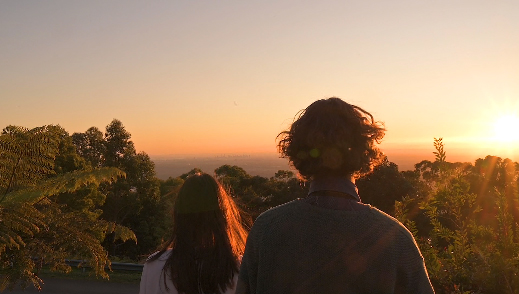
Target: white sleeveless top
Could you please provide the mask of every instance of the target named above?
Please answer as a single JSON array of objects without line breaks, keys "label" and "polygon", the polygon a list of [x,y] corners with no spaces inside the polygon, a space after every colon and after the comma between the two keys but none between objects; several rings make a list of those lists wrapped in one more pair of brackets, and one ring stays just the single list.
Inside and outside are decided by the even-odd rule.
[{"label": "white sleeveless top", "polygon": [[[166,282],[168,289],[167,291],[164,282],[164,275],[162,271],[166,261],[171,254],[171,250],[168,250],[157,259],[153,261],[145,263],[142,274],[140,284],[140,290],[139,294],[179,294],[173,283],[171,279],[167,278]],[[233,284],[233,288],[227,288],[223,294],[234,294],[236,289],[236,285],[238,277],[238,272],[234,276]],[[150,256],[150,257],[158,253],[156,252]]]}]

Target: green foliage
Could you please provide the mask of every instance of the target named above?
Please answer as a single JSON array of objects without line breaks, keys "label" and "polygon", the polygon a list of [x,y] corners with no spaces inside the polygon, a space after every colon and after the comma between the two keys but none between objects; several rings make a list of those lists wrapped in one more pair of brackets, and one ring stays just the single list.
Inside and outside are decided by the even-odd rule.
[{"label": "green foliage", "polygon": [[[114,120],[107,126],[104,134],[95,127],[69,136],[60,126],[47,126],[31,129],[13,126],[6,127],[0,136],[0,291],[13,285],[17,281],[39,287],[38,269],[45,265],[56,271],[67,272],[71,269],[63,262],[67,258],[83,259],[92,266],[95,273],[107,277],[103,267],[109,264],[107,250],[120,258],[138,259],[150,253],[166,238],[172,225],[170,216],[175,197],[187,176],[202,171],[196,168],[178,177],[160,181],[155,177],[154,164],[146,153],[137,153],[127,131],[119,120]],[[414,170],[401,172],[395,164],[386,160],[369,175],[357,180],[360,194],[363,200],[395,216],[413,233],[423,254],[430,277],[437,293],[519,293],[519,163],[493,156],[478,159],[473,163],[448,163],[443,140],[434,138],[435,161],[424,160],[416,164]],[[307,195],[306,187],[289,171],[280,170],[271,178],[249,175],[241,166],[223,165],[215,170],[215,175],[229,191],[242,210],[253,219],[270,208]]]},{"label": "green foliage", "polygon": [[215,175],[223,185],[227,186],[231,191],[231,193],[236,193],[241,194],[245,188],[242,184],[243,181],[252,177],[242,168],[234,165],[234,166],[229,165],[225,164],[215,169]]},{"label": "green foliage", "polygon": [[242,210],[253,219],[263,212],[270,208],[280,205],[298,198],[306,196],[306,191],[304,187],[291,171],[280,170],[275,173],[274,177],[268,178],[257,176],[251,176],[242,168],[237,166],[223,165],[214,170],[217,177],[221,183],[229,189],[231,194]]},{"label": "green foliage", "polygon": [[[395,216],[410,229],[417,239],[426,263],[430,278],[437,293],[517,293],[519,289],[519,256],[518,203],[517,182],[519,177],[518,164],[506,159],[491,156],[476,160],[475,165],[447,162],[442,141],[435,139],[436,159],[435,163],[425,162],[416,165],[415,175],[420,175],[416,183],[418,194],[414,197],[406,197],[401,201],[397,201],[395,207]],[[427,224],[417,224],[420,215],[426,215]]]},{"label": "green foliage", "polygon": [[397,165],[388,161],[386,157],[381,164],[375,168],[373,172],[357,180],[356,182],[361,198],[364,203],[368,203],[389,214],[393,214],[394,211],[395,201],[401,200],[404,197],[410,195],[416,195],[417,191],[416,187],[414,187],[412,181],[406,178],[403,173],[399,172]]},{"label": "green foliage", "polygon": [[91,127],[84,133],[74,133],[71,137],[72,141],[76,148],[78,154],[88,162],[90,163],[92,167],[102,167],[104,160],[104,155],[106,152],[106,148],[104,139],[103,134],[99,129],[95,127]]},{"label": "green foliage", "polygon": [[[55,159],[59,156],[78,159],[71,148],[65,148],[70,142],[64,142],[69,135],[59,126],[46,126],[29,130],[21,127],[9,126],[0,134],[0,188],[3,192],[0,198],[0,291],[13,287],[18,281],[24,286],[31,284],[40,289],[42,281],[37,274],[37,270],[46,264],[53,270],[67,272],[71,268],[64,263],[66,258],[75,258],[84,259],[94,270],[97,275],[108,277],[103,268],[110,263],[105,250],[101,245],[102,236],[108,232],[114,232],[120,239],[135,239],[133,232],[127,228],[106,221],[98,220],[96,214],[88,214],[86,210],[74,210],[56,201],[57,197],[68,193],[73,198],[73,193],[86,187],[95,187],[105,182],[110,182],[125,175],[120,169],[110,168],[78,170],[67,172],[62,168],[56,176]],[[68,166],[72,168],[80,160]],[[66,166],[65,159],[60,167]]]},{"label": "green foliage", "polygon": [[126,130],[121,121],[115,119],[107,126],[104,134],[95,127],[91,127],[84,133],[74,133],[71,138],[80,156],[92,167],[116,168],[122,170],[127,176],[116,181],[101,185],[98,192],[105,199],[102,205],[98,207],[101,212],[101,219],[132,228],[140,243],[126,242],[118,239],[116,234],[112,233],[108,234],[103,243],[112,256],[124,256],[128,258],[135,259],[152,251],[160,244],[167,225],[166,214],[163,210],[168,208],[161,205],[160,183],[155,175],[154,164],[145,152],[137,153],[131,138],[131,134]]},{"label": "green foliage", "polygon": [[69,193],[74,192],[91,184],[97,186],[104,182],[115,182],[116,179],[125,175],[121,170],[114,168],[98,168],[100,169],[88,170],[83,170],[70,172],[39,181],[36,185],[17,190],[4,195],[0,204],[8,206],[20,203],[34,204],[47,197],[64,193]]},{"label": "green foliage", "polygon": [[477,258],[471,244],[470,238],[473,233],[473,229],[476,225],[471,217],[479,211],[475,203],[476,195],[468,193],[468,185],[463,179],[453,179],[446,187],[439,190],[421,204],[427,215],[428,216],[433,228],[427,241],[429,246],[424,249],[424,255],[434,260],[440,267],[431,266],[430,273],[434,284],[441,289],[442,288],[459,286],[462,290],[478,290],[473,284],[471,280],[471,274]]},{"label": "green foliage", "polygon": [[0,201],[4,199],[6,194],[21,187],[33,184],[40,179],[48,175],[53,174],[54,158],[58,150],[59,140],[58,136],[53,132],[51,126],[47,126],[36,128],[30,130],[22,127],[12,126],[4,128],[0,137],[0,186],[2,189],[2,194],[0,194]]},{"label": "green foliage", "polygon": [[275,173],[274,178],[277,180],[284,181],[286,182],[295,177],[294,172],[285,170],[279,170]]},{"label": "green foliage", "polygon": [[175,178],[170,177],[166,180],[164,181],[160,181],[160,187],[161,195],[176,194],[184,182],[185,177],[184,179],[182,176]]}]

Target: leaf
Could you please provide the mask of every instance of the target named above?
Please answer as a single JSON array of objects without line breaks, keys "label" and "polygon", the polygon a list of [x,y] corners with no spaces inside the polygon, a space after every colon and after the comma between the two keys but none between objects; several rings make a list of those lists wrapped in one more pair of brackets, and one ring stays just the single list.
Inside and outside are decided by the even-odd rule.
[{"label": "leaf", "polygon": [[3,200],[0,205],[7,206],[19,205],[23,203],[33,204],[41,200],[42,198],[63,193],[69,193],[74,192],[90,184],[98,185],[104,182],[113,182],[119,177],[124,177],[126,173],[116,168],[100,168],[92,170],[87,170],[75,171],[40,181],[36,186],[18,190],[5,195]]}]

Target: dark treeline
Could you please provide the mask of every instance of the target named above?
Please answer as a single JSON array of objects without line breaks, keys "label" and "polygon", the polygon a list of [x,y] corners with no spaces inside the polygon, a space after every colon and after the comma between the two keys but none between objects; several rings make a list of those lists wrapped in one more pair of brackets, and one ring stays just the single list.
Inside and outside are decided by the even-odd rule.
[{"label": "dark treeline", "polygon": [[[10,126],[3,129],[0,140],[0,291],[21,280],[39,285],[38,270],[45,264],[58,271],[70,271],[63,259],[85,259],[101,276],[107,276],[103,268],[110,260],[141,261],[158,247],[167,237],[171,222],[172,205],[178,190],[189,175],[201,171],[196,168],[178,177],[161,180],[156,177],[153,163],[145,152],[137,153],[130,135],[119,120],[113,120],[103,132],[96,127],[71,135],[59,126],[48,126],[32,129]],[[478,159],[473,163],[448,163],[442,140],[434,139],[436,160],[418,162],[413,171],[399,171],[398,166],[387,159],[371,173],[356,182],[362,200],[397,218],[414,234],[425,260],[430,277],[437,293],[516,293],[519,289],[519,210],[518,199],[519,163],[493,156]],[[269,178],[249,175],[241,166],[222,165],[213,171],[203,171],[215,175],[231,193],[243,212],[246,225],[250,225],[259,214],[272,207],[306,196],[306,186],[290,171],[280,170]]]}]

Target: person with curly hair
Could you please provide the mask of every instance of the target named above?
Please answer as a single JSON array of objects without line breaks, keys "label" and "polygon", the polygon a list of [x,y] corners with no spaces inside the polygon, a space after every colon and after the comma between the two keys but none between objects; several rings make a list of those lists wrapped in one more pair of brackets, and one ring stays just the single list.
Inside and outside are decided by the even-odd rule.
[{"label": "person with curly hair", "polygon": [[239,261],[244,250],[247,232],[242,225],[240,214],[233,200],[227,193],[218,181],[208,174],[198,173],[187,178],[181,188],[174,204],[173,223],[169,240],[155,253],[150,256],[144,266],[140,284],[140,294],[178,293],[183,294],[195,294],[220,293],[231,294],[235,293],[239,269]]},{"label": "person with curly hair", "polygon": [[380,163],[384,156],[377,146],[386,132],[383,124],[375,121],[370,113],[357,106],[349,104],[338,98],[333,97],[316,101],[301,112],[289,129],[278,135],[278,150],[298,171],[301,178],[309,183],[309,193],[306,198],[295,200],[266,211],[257,218],[249,234],[240,270],[237,290],[238,294],[286,293],[434,293],[425,266],[423,258],[411,233],[397,220],[377,209],[361,202],[355,183],[355,179],[372,171],[374,166]]}]

